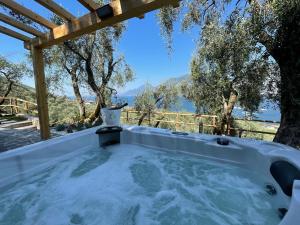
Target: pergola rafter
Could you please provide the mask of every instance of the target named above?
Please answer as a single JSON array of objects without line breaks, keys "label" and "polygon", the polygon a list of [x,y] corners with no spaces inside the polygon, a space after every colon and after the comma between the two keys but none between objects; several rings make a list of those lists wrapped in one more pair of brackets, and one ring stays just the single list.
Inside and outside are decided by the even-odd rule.
[{"label": "pergola rafter", "polygon": [[13,0],[0,0],[0,3],[6,7],[17,13],[26,17],[37,23],[46,27],[50,29],[52,29],[56,27],[56,24],[55,24],[29,9],[28,9],[17,3]]},{"label": "pergola rafter", "polygon": [[31,39],[30,37],[26,36],[15,31],[7,28],[5,27],[0,25],[0,33],[2,33],[12,37],[20,40],[25,42],[29,42]]},{"label": "pergola rafter", "polygon": [[75,20],[76,18],[73,14],[69,12],[59,5],[53,1],[51,0],[34,0],[37,2],[42,5],[46,8],[53,12],[64,19],[64,20],[69,21]]},{"label": "pergola rafter", "polygon": [[0,13],[0,21],[1,21],[19,29],[31,34],[38,37],[43,37],[44,35],[44,33],[27,25],[12,18],[4,14]]},{"label": "pergola rafter", "polygon": [[48,109],[47,96],[47,90],[45,82],[44,65],[42,50],[67,40],[73,39],[85,34],[93,32],[99,29],[113,25],[134,17],[142,18],[145,13],[158,9],[162,7],[171,5],[177,8],[180,0],[114,0],[109,4],[104,6],[100,6],[92,0],[77,0],[91,12],[78,18],[56,3],[51,0],[34,0],[65,20],[65,24],[57,25],[38,14],[17,3],[13,0],[0,0],[0,4],[8,8],[18,14],[22,15],[43,26],[51,30],[50,32],[44,33],[32,27],[22,23],[9,16],[0,13],[0,20],[8,24],[31,34],[36,37],[32,38],[0,25],[0,32],[23,41],[25,48],[31,51],[33,61],[35,82],[41,134],[42,139],[46,139],[50,138]]}]

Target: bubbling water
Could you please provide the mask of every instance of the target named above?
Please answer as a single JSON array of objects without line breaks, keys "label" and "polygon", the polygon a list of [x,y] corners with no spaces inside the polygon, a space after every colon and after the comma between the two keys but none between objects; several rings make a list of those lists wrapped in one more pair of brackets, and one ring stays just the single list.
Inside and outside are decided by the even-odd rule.
[{"label": "bubbling water", "polygon": [[0,225],[30,225],[34,224],[53,225],[71,224],[94,225],[131,225],[135,224],[148,225],[186,225],[202,224],[207,225],[233,225],[237,224],[246,225],[276,224],[280,222],[272,203],[274,197],[268,195],[261,184],[259,178],[246,169],[233,165],[216,162],[185,154],[163,152],[134,145],[121,145],[110,147],[106,150],[92,149],[84,153],[58,163],[24,181],[12,184],[0,190]]}]

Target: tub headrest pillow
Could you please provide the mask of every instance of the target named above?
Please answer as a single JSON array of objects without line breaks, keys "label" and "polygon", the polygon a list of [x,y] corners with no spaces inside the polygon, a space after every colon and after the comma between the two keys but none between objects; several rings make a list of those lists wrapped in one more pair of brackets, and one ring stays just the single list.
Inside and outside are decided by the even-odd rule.
[{"label": "tub headrest pillow", "polygon": [[282,190],[286,195],[291,196],[292,196],[292,194],[293,184],[294,180],[300,180],[300,170],[296,167],[290,163],[286,161],[275,161],[277,162],[273,162],[270,168],[270,171],[273,177],[277,182],[280,186]]}]

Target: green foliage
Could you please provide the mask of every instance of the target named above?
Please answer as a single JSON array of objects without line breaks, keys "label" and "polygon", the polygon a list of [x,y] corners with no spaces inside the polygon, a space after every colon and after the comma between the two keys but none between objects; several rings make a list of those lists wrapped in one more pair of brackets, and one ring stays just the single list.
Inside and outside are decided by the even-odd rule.
[{"label": "green foliage", "polygon": [[79,114],[78,109],[75,102],[71,101],[64,97],[57,97],[55,98],[50,98],[48,101],[49,110],[50,124],[69,123],[73,123],[79,120]]},{"label": "green foliage", "polygon": [[93,126],[92,123],[91,123],[85,122],[87,123],[84,123],[85,128],[89,129],[90,128]]},{"label": "green foliage", "polygon": [[140,111],[148,112],[149,111],[153,111],[156,107],[156,99],[155,99],[153,87],[147,84],[143,92],[139,93],[135,98],[134,105],[135,110]]},{"label": "green foliage", "polygon": [[[94,94],[97,102],[94,112],[89,115],[92,120],[98,116],[100,107],[104,107],[111,104],[111,96],[116,93],[116,89],[124,86],[128,82],[133,80],[134,74],[131,68],[126,61],[124,56],[116,53],[116,46],[122,35],[125,28],[124,24],[120,23],[112,26],[101,29],[91,34],[84,35],[75,40],[71,40],[64,42],[61,46],[56,46],[45,52],[47,64],[52,73],[47,73],[48,80],[52,80],[52,86],[56,88],[64,81],[66,77],[70,77],[72,81],[73,90],[79,105],[81,114],[83,114],[84,109],[82,104],[83,100],[80,92],[84,90]],[[58,24],[62,22],[59,17],[55,16],[51,19]]]},{"label": "green foliage", "polygon": [[[172,40],[173,25],[180,20],[183,32],[195,26],[200,27],[199,34],[199,39],[205,36],[204,32],[207,32],[207,25],[212,23],[216,18],[223,18],[218,22],[223,25],[231,20],[232,14],[238,13],[244,23],[243,28],[251,42],[255,47],[260,46],[265,55],[260,58],[265,60],[265,64],[270,63],[269,67],[272,71],[269,75],[264,84],[266,97],[276,103],[280,104],[281,94],[287,92],[291,94],[289,90],[284,91],[280,90],[281,86],[280,71],[278,65],[280,52],[284,51],[283,45],[293,44],[290,42],[285,44],[287,37],[292,35],[300,26],[292,25],[292,21],[299,21],[300,4],[300,0],[276,0],[270,1],[264,0],[260,1],[256,0],[237,1],[233,0],[183,0],[180,7],[176,9],[169,7],[160,10],[158,17],[163,36],[169,40]],[[242,95],[240,100],[248,110],[252,111],[257,108],[248,101],[249,97]],[[259,93],[257,89],[253,89],[245,83],[244,84],[246,89]],[[255,78],[255,74],[249,74],[248,80]],[[259,101],[258,95],[253,98],[253,102]],[[219,47],[217,44],[210,47],[215,48]],[[295,31],[290,30],[291,25]],[[175,18],[169,15],[177,15]],[[220,44],[224,41],[220,38]],[[296,40],[291,40],[296,42],[300,39]],[[170,44],[168,43],[168,49]]]},{"label": "green foliage", "polygon": [[158,18],[161,29],[161,33],[165,39],[169,53],[171,52],[172,48],[172,35],[173,31],[174,23],[177,19],[179,15],[179,10],[173,9],[173,7],[169,6],[171,7],[165,7],[159,10],[159,12],[157,18]]},{"label": "green foliage", "polygon": [[176,83],[171,83],[167,82],[169,83],[164,83],[158,86],[158,87],[155,91],[155,95],[162,98],[160,102],[159,100],[158,106],[157,104],[158,109],[169,110],[173,107],[177,105],[180,92],[179,91],[178,84]]},{"label": "green foliage", "polygon": [[78,122],[74,125],[76,125],[75,129],[78,131],[80,131],[84,129],[85,129],[85,124],[82,122]]}]

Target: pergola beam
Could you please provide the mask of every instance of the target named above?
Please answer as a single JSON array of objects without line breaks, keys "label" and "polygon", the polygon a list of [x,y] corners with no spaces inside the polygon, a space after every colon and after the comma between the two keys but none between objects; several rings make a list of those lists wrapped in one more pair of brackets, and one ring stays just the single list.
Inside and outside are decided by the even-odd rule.
[{"label": "pergola beam", "polygon": [[37,48],[33,46],[31,46],[31,52],[34,71],[35,85],[37,101],[38,111],[39,121],[41,136],[42,139],[45,140],[50,138],[49,119],[48,105],[47,94],[47,90],[44,71],[44,66],[43,51],[41,48]]},{"label": "pergola beam", "polygon": [[46,27],[50,29],[52,29],[56,27],[57,25],[48,20],[41,16],[28,9],[17,3],[13,0],[1,0],[0,3],[1,4],[15,12],[24,16]]},{"label": "pergola beam", "polygon": [[100,7],[97,3],[92,0],[78,0],[82,5],[92,12],[96,10],[96,9]]},{"label": "pergola beam", "polygon": [[[45,38],[37,38],[33,39],[32,44],[37,47],[44,48],[57,44],[67,40],[73,39],[80,36],[84,34],[90,33],[102,28],[107,27],[134,17],[138,17],[148,12],[155,10],[164,6],[169,5],[178,6],[179,0],[113,0],[110,4],[113,10],[113,16],[103,20],[99,18],[96,12],[92,12],[85,15],[77,19],[54,28],[52,32],[47,33]],[[24,47],[29,48],[29,45]]]},{"label": "pergola beam", "polygon": [[33,35],[36,36],[42,37],[45,34],[29,26],[24,24],[24,23],[18,21],[4,14],[0,13],[0,21],[1,21],[17,28]]},{"label": "pergola beam", "polygon": [[76,17],[59,5],[53,1],[51,0],[34,0],[37,2],[57,15],[63,18],[64,20],[71,21],[75,19],[76,19]]},{"label": "pergola beam", "polygon": [[[65,24],[58,26],[48,20],[26,8],[20,5],[13,0],[0,0],[0,3],[10,9],[17,13],[27,17],[32,20],[52,30],[47,33],[43,33],[43,37],[37,37],[32,39],[26,36],[4,27],[0,25],[0,32],[21,40],[25,42],[25,48],[31,50],[34,72],[36,93],[37,97],[38,111],[41,135],[42,139],[46,139],[50,138],[49,119],[47,97],[47,89],[45,79],[43,55],[43,49],[60,43],[64,41],[70,40],[85,34],[91,33],[102,28],[115,25],[128,19],[136,17],[141,17],[146,13],[168,5],[178,6],[180,0],[113,0],[110,4],[100,8],[100,6],[91,0],[77,0],[91,11],[91,12],[79,18],[70,17],[69,13],[52,1],[48,0],[34,0],[49,9],[58,15],[68,20]],[[38,32],[37,30],[30,30],[34,28],[24,25],[26,24],[21,25],[18,21],[13,20],[2,15],[1,20],[13,26],[29,33]],[[41,36],[41,33],[36,33],[36,36]]]},{"label": "pergola beam", "polygon": [[19,33],[5,27],[0,25],[0,33],[3,33],[4,34],[20,40],[25,42],[29,42],[31,39],[31,38]]}]

